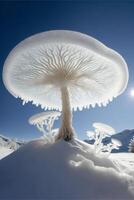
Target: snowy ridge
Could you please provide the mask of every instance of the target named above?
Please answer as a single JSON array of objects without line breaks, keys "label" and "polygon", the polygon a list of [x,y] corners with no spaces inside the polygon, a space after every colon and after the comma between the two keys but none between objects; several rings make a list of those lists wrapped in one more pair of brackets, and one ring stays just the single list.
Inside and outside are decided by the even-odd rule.
[{"label": "snowy ridge", "polygon": [[25,142],[24,141],[20,141],[15,139],[10,139],[9,137],[3,136],[1,133],[0,136],[0,159],[1,159],[8,155],[19,148],[20,146],[24,145]]},{"label": "snowy ridge", "polygon": [[19,148],[20,146],[24,145],[25,142],[17,139],[12,139],[1,134],[0,135],[0,146],[6,146],[4,147],[8,146],[9,148],[14,150],[13,146],[10,144],[14,142]]}]

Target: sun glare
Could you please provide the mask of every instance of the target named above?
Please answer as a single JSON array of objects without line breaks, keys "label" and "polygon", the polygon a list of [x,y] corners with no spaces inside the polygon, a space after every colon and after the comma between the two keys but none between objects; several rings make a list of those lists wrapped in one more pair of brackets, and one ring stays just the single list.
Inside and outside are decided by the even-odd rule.
[{"label": "sun glare", "polygon": [[134,97],[134,89],[131,89],[130,93],[131,97]]}]

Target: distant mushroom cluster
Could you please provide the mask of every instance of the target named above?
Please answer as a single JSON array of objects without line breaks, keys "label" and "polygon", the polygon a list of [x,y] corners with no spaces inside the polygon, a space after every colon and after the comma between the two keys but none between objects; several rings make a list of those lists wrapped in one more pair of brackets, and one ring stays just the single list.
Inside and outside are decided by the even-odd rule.
[{"label": "distant mushroom cluster", "polygon": [[[72,123],[72,111],[77,109],[81,110],[84,108],[95,107],[96,104],[106,106],[113,98],[118,96],[125,90],[128,80],[128,71],[126,63],[122,56],[113,50],[107,47],[97,40],[87,35],[78,32],[62,30],[56,30],[54,31],[47,31],[30,37],[19,43],[10,53],[5,62],[3,72],[3,80],[6,87],[11,94],[22,99],[24,104],[30,101],[37,106],[41,105],[42,109],[51,110],[55,109],[62,112],[61,124],[57,138],[58,139],[63,139],[67,141],[71,140],[76,135]],[[39,130],[43,128],[38,125]]]},{"label": "distant mushroom cluster", "polygon": [[120,146],[122,146],[122,144],[119,140],[112,138],[110,143],[106,144],[103,143],[103,139],[107,137],[111,137],[112,135],[116,134],[115,130],[110,126],[103,123],[93,123],[93,127],[95,128],[95,131],[87,131],[87,135],[89,140],[93,140],[94,142],[93,144],[95,153],[98,154],[103,153],[101,152],[106,153],[107,156],[110,155],[110,154],[113,149],[119,149]]}]

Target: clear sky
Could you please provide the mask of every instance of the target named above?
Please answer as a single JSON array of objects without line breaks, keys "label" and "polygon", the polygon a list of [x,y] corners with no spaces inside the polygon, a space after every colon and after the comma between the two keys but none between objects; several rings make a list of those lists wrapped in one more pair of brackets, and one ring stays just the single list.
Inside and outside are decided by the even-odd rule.
[{"label": "clear sky", "polygon": [[[129,95],[131,88],[134,88],[134,1],[124,1],[126,0],[118,1],[78,1],[19,1],[14,2],[8,1],[4,2],[0,1],[0,133],[10,137],[15,137],[21,139],[30,139],[38,137],[40,133],[36,129],[36,128],[28,124],[28,118],[35,113],[43,111],[42,110],[29,103],[22,107],[22,103],[19,99],[15,99],[5,88],[2,81],[2,71],[4,62],[8,54],[17,43],[29,36],[39,32],[57,29],[62,29],[78,31],[92,36],[99,40],[108,46],[122,54],[128,64],[130,76],[127,90],[122,95],[117,98],[105,108],[101,107],[92,108],[92,109],[74,113],[73,123],[77,133],[80,138],[86,138],[85,131],[92,128],[92,123],[96,121],[106,123],[114,127],[117,132],[127,129],[134,129],[134,96],[133,98]],[[54,126],[59,127],[59,121]]]}]

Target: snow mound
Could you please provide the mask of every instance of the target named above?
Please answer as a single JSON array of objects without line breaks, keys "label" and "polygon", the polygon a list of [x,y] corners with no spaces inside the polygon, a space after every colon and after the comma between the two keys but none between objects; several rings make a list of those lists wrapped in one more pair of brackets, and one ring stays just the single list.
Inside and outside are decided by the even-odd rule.
[{"label": "snow mound", "polygon": [[46,199],[46,200],[53,199],[65,200],[67,199],[71,200],[78,199],[87,199],[98,200],[96,199],[110,200],[114,199],[121,200],[133,199],[131,191],[134,186],[132,180],[132,176],[125,173],[121,173],[116,166],[113,161],[107,158],[102,158],[95,156],[90,145],[78,140],[74,140],[69,143],[61,140],[53,144],[45,144],[43,140],[35,140],[25,145],[5,158],[0,161],[0,199]]}]

